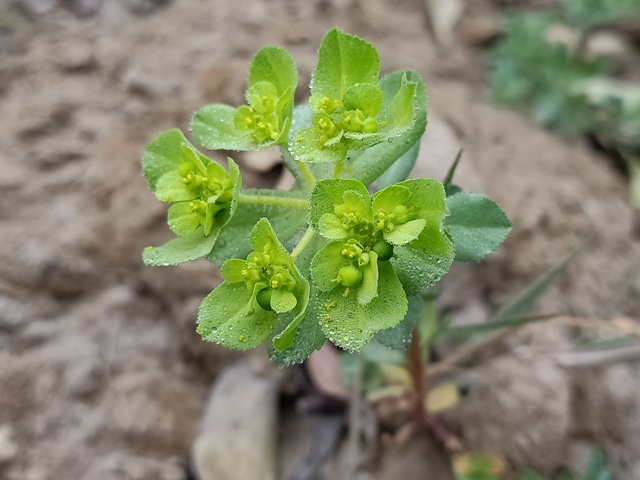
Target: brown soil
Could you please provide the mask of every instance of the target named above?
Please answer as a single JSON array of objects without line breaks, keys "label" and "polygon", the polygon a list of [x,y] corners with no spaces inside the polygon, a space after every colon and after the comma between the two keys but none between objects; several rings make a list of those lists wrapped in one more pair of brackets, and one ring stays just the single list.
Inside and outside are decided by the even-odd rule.
[{"label": "brown soil", "polygon": [[[632,235],[634,213],[627,203],[628,187],[621,172],[583,141],[566,141],[539,129],[526,116],[492,107],[484,76],[481,51],[475,44],[490,36],[499,6],[479,1],[459,28],[456,44],[436,47],[428,34],[423,0],[319,0],[300,2],[284,0],[242,2],[189,0],[177,2],[139,0],[0,2],[0,20],[14,31],[0,36],[0,309],[0,427],[8,426],[20,454],[0,465],[0,476],[9,480],[181,478],[208,387],[219,370],[240,356],[201,341],[192,328],[198,303],[220,278],[205,262],[164,269],[142,267],[139,254],[146,245],[160,244],[171,236],[165,222],[165,209],[150,193],[140,172],[139,158],[147,142],[162,130],[178,126],[186,131],[192,111],[209,102],[241,103],[247,62],[260,46],[276,43],[289,49],[300,67],[301,85],[308,83],[320,37],[335,24],[376,44],[386,71],[407,67],[423,73],[429,89],[431,124],[418,173],[442,176],[459,145],[466,149],[458,182],[495,197],[515,223],[513,233],[499,252],[479,265],[458,265],[444,284],[442,304],[463,321],[480,321],[587,238],[594,237],[593,246],[545,298],[539,309],[605,319],[618,315],[640,316],[640,243]],[[525,356],[567,347],[574,332],[543,326],[529,329],[506,347]],[[554,373],[547,382],[559,382],[563,404],[551,413],[564,419],[535,435],[552,435],[561,450],[570,442],[569,380]],[[273,183],[276,176],[246,171],[244,184],[251,186]],[[632,457],[633,427],[627,425],[616,446]],[[510,459],[527,465],[530,458],[519,449]],[[480,426],[469,431],[470,440],[482,438]],[[611,432],[592,433],[603,443]],[[596,375],[586,380],[601,386],[602,379]],[[548,457],[555,467],[563,458]],[[634,370],[619,375],[637,378]],[[300,101],[308,92],[299,89]],[[498,440],[490,448],[501,450]]]}]

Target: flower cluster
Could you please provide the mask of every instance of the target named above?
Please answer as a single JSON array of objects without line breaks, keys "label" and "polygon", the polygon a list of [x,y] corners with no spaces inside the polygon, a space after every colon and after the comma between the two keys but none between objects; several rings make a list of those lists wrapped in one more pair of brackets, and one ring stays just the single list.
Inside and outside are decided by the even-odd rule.
[{"label": "flower cluster", "polygon": [[282,128],[282,123],[281,114],[286,106],[291,100],[291,88],[287,89],[282,95],[278,95],[277,88],[272,83],[265,81],[261,81],[250,87],[247,93],[247,97],[249,105],[239,107],[234,117],[234,124],[239,130],[250,131],[254,140],[259,143],[263,143],[266,141],[277,141],[281,134]]},{"label": "flower cluster", "polygon": [[[397,71],[380,78],[380,61],[374,46],[334,28],[321,41],[308,104],[293,108],[298,71],[289,53],[279,47],[264,47],[250,62],[245,106],[235,107],[219,104],[206,105],[194,113],[192,135],[200,146],[214,150],[252,151],[279,146],[286,166],[296,178],[297,190],[243,189],[238,165],[229,157],[227,169],[200,153],[179,130],[166,131],[148,145],[143,158],[144,175],[157,199],[168,204],[168,225],[177,236],[161,247],[147,247],[142,256],[147,265],[168,266],[205,258],[221,270],[223,282],[205,297],[198,312],[197,332],[206,340],[244,351],[267,341],[270,357],[282,366],[301,362],[328,340],[349,351],[360,351],[379,331],[378,340],[399,335],[406,346],[408,340],[407,320],[409,299],[442,278],[454,260],[477,261],[496,249],[510,229],[509,221],[497,205],[486,196],[463,193],[434,179],[406,179],[416,159],[426,120],[426,94],[422,79],[413,71]],[[372,195],[368,189],[373,181],[379,190]]]},{"label": "flower cluster", "polygon": [[[405,294],[392,262],[413,250],[429,255],[440,255],[451,249],[450,242],[442,230],[446,211],[444,187],[437,181],[422,179],[409,180],[388,187],[376,193],[372,199],[363,183],[353,180],[337,179],[320,181],[312,194],[311,217],[319,233],[331,242],[317,253],[312,262],[311,274],[320,296],[326,299],[320,322],[327,335],[334,343],[349,349],[360,349],[378,330],[393,327],[403,319],[406,312],[407,302]],[[353,313],[349,320],[334,323],[331,311],[346,302]],[[382,315],[384,304],[390,302],[390,296],[394,297],[394,309]],[[421,241],[421,234],[426,228],[429,242]]]},{"label": "flower cluster", "polygon": [[266,217],[258,222],[251,233],[251,243],[254,250],[244,259],[231,259],[224,263],[221,270],[224,282],[206,297],[201,306],[198,318],[198,331],[205,339],[217,342],[235,348],[245,349],[252,348],[263,341],[271,332],[275,324],[275,319],[278,314],[293,312],[298,316],[304,315],[309,299],[310,288],[307,280],[303,277],[285,248],[281,244]]}]

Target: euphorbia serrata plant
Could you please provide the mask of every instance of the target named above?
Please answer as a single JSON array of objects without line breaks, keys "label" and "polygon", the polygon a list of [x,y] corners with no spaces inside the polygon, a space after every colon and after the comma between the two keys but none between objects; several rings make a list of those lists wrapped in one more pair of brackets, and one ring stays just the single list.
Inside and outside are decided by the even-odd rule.
[{"label": "euphorbia serrata plant", "polygon": [[425,87],[419,75],[410,71],[393,72],[380,78],[380,63],[376,49],[364,40],[335,29],[328,32],[321,42],[308,105],[293,106],[298,79],[296,66],[288,52],[278,47],[261,48],[250,64],[245,105],[237,108],[216,104],[203,107],[193,115],[193,135],[197,143],[208,149],[247,151],[279,146],[285,164],[297,180],[294,191],[242,189],[240,169],[231,158],[226,169],[201,153],[177,130],[166,131],[149,144],[143,159],[144,174],[157,199],[169,204],[168,223],[177,237],[160,247],[146,247],[143,260],[149,265],[173,265],[205,257],[222,272],[224,282],[204,299],[199,309],[197,330],[203,338],[235,349],[250,349],[266,341],[272,359],[283,366],[301,362],[328,340],[349,351],[359,351],[381,330],[409,336],[407,328],[396,328],[407,314],[408,298],[439,281],[454,261],[477,261],[495,250],[509,233],[510,223],[500,208],[485,195],[464,193],[458,187],[429,178],[407,178],[417,157],[419,143],[427,124]]}]

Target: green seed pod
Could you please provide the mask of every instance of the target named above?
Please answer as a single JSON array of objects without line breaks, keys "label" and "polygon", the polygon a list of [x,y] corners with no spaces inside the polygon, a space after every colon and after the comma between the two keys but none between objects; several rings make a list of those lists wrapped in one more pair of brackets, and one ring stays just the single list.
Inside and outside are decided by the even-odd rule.
[{"label": "green seed pod", "polygon": [[378,131],[379,125],[375,118],[367,118],[362,124],[362,131],[365,133],[374,133]]},{"label": "green seed pod", "polygon": [[342,285],[346,287],[353,287],[361,283],[363,277],[362,273],[359,269],[351,265],[343,267],[339,270],[338,278],[338,282]]},{"label": "green seed pod", "polygon": [[267,288],[259,291],[256,297],[257,302],[260,307],[267,311],[272,311],[271,303],[272,290],[271,288]]},{"label": "green seed pod", "polygon": [[393,246],[384,240],[380,239],[373,245],[372,250],[377,254],[380,261],[386,261],[393,257],[394,251]]}]

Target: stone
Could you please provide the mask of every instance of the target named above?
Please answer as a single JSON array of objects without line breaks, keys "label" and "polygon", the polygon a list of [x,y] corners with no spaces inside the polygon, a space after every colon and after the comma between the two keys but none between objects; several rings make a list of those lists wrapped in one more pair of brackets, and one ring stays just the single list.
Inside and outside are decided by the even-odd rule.
[{"label": "stone", "polygon": [[136,456],[122,452],[113,452],[106,455],[98,457],[81,480],[145,480],[149,479],[166,480],[184,480],[185,476],[184,471],[177,458],[170,458],[162,461],[154,459]]},{"label": "stone", "polygon": [[549,360],[542,359],[505,357],[484,365],[477,371],[478,379],[471,387],[468,395],[457,407],[444,412],[444,416],[454,427],[458,427],[462,433],[464,445],[471,451],[490,453],[499,455],[518,467],[527,467],[548,478],[554,470],[564,462],[564,449],[569,436],[570,418],[570,388],[565,374]]},{"label": "stone", "polygon": [[282,158],[278,147],[274,147],[268,149],[256,151],[242,152],[242,163],[248,168],[260,173],[264,173],[270,171],[277,165],[282,164]]},{"label": "stone", "polygon": [[25,318],[24,306],[19,302],[11,297],[0,294],[0,331],[12,331],[22,325],[23,325]]},{"label": "stone", "polygon": [[18,448],[16,444],[12,440],[13,433],[13,429],[8,425],[2,425],[0,428],[0,465],[7,464],[14,460],[17,456],[18,452]]},{"label": "stone", "polygon": [[192,445],[191,454],[192,469],[198,480],[276,480],[276,444],[277,390],[275,382],[268,378],[255,374],[247,364],[241,363],[228,368],[219,377],[213,389],[201,424],[200,433]]},{"label": "stone", "polygon": [[57,56],[55,60],[57,64],[63,71],[70,72],[84,72],[92,70],[97,66],[97,62],[90,44],[85,42],[66,43],[63,48],[57,48],[56,51]]},{"label": "stone", "polygon": [[596,58],[606,57],[617,60],[633,62],[633,48],[625,38],[619,33],[615,31],[599,31],[590,36],[586,47],[586,51],[589,57]]}]

